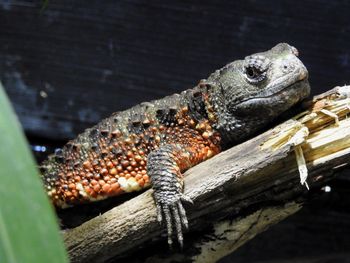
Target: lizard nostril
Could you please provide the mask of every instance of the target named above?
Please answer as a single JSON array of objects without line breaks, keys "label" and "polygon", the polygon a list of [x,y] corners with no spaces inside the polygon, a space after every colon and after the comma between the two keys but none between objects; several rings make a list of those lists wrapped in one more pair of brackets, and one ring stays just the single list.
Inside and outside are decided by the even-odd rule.
[{"label": "lizard nostril", "polygon": [[288,61],[283,61],[281,67],[281,68],[284,73],[288,73],[291,69],[292,71],[292,67],[293,65]]}]

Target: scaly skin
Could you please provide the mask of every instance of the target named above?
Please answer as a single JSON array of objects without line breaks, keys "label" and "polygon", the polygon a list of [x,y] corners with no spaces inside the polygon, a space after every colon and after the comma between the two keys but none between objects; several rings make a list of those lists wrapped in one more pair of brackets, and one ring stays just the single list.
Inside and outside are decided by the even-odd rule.
[{"label": "scaly skin", "polygon": [[42,164],[43,180],[48,194],[56,206],[62,208],[77,204],[99,200],[112,196],[144,189],[152,185],[160,223],[165,218],[168,234],[168,244],[172,243],[173,228],[175,228],[178,240],[181,246],[183,242],[183,229],[189,227],[182,201],[192,201],[183,195],[183,172],[195,165],[215,155],[224,149],[244,140],[258,131],[277,116],[309,95],[306,68],[297,57],[297,50],[286,44],[279,44],[267,52],[259,53],[231,63],[210,75],[207,80],[203,80],[194,88],[162,99],[140,104],[128,110],[116,113],[80,135],[74,140],[69,142]]}]

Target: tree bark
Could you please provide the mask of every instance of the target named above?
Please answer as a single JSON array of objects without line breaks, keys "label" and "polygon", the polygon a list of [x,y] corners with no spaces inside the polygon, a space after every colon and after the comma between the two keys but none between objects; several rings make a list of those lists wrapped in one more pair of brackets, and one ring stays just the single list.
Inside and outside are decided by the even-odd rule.
[{"label": "tree bark", "polygon": [[[81,225],[64,233],[64,239],[72,262],[102,262],[126,259],[130,262],[214,262],[233,251],[259,233],[299,210],[302,206],[308,188],[318,188],[333,177],[337,171],[349,165],[350,149],[350,119],[346,118],[350,111],[350,87],[343,87],[334,89],[318,96],[308,103],[308,110],[268,131],[246,142],[236,146],[188,170],[185,175],[185,194],[194,200],[194,204],[186,207],[190,225],[190,232],[185,237],[185,246],[182,251],[167,249],[165,240],[162,236],[163,227],[158,225],[156,218],[156,212],[151,189],[101,215],[96,217]],[[137,255],[131,254],[137,250]]]}]

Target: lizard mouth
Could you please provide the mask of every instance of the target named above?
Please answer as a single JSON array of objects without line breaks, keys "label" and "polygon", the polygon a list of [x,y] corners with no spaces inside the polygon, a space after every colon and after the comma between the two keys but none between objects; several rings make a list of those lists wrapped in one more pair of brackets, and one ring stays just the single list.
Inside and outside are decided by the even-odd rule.
[{"label": "lizard mouth", "polygon": [[264,91],[257,96],[253,98],[249,98],[243,101],[236,105],[234,110],[236,113],[240,113],[244,114],[262,110],[271,111],[277,110],[275,111],[285,110],[308,96],[310,92],[310,87],[308,81],[308,74],[306,69],[298,72],[294,72],[294,78],[291,78],[290,75],[281,77],[270,83],[264,90]]},{"label": "lizard mouth", "polygon": [[240,104],[252,100],[267,99],[277,95],[285,90],[286,90],[299,83],[307,82],[308,77],[308,73],[306,69],[305,68],[301,68],[296,71],[292,72],[293,73],[278,78],[272,82],[268,84],[260,94],[258,94],[253,98],[249,98],[241,102]]}]

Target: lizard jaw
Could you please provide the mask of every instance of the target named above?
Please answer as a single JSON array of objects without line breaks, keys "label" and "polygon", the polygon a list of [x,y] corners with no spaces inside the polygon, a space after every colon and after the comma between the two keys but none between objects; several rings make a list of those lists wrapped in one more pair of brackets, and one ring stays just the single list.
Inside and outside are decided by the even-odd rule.
[{"label": "lizard jaw", "polygon": [[273,93],[267,94],[266,95],[248,99],[236,105],[234,112],[239,115],[244,114],[254,114],[254,112],[261,112],[261,110],[266,111],[268,116],[275,115],[274,112],[275,110],[279,112],[287,109],[291,106],[302,100],[308,96],[310,92],[310,87],[307,79],[301,79],[286,86],[282,89],[277,90]]}]

